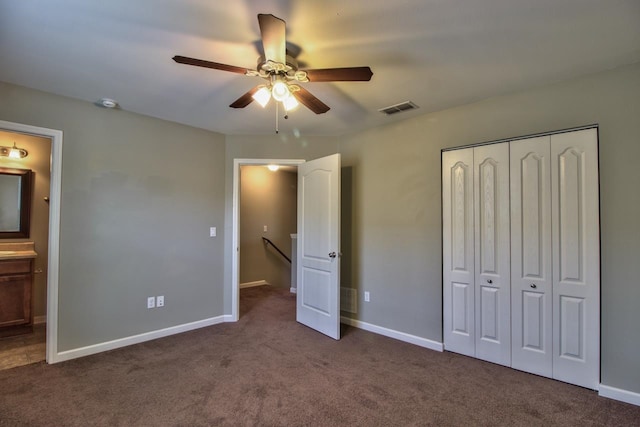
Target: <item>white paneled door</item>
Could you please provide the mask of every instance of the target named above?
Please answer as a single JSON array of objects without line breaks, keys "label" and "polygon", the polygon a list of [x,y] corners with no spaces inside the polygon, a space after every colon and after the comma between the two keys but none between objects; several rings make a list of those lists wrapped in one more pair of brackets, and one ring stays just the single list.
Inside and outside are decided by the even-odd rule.
[{"label": "white paneled door", "polygon": [[511,361],[510,272],[509,173],[509,144],[503,143],[481,146],[473,149],[474,164],[475,266],[475,323],[476,327],[475,350],[477,358],[509,366]]},{"label": "white paneled door", "polygon": [[475,357],[474,274],[474,254],[473,173],[473,148],[442,153],[443,211],[443,265],[444,343],[447,350]]},{"label": "white paneled door", "polygon": [[443,208],[443,330],[445,349],[510,366],[518,369],[594,389],[599,387],[600,317],[600,267],[598,162],[597,129],[592,128],[444,152],[442,156]]},{"label": "white paneled door", "polygon": [[512,329],[512,367],[547,377],[552,377],[552,277],[550,171],[550,136],[510,142],[511,184],[511,279],[512,291],[511,295]]},{"label": "white paneled door", "polygon": [[600,286],[599,219],[599,199],[597,145],[597,129],[590,129],[551,136],[552,227],[553,273],[553,323],[554,337],[553,378],[594,389],[598,389],[599,379]]},{"label": "white paneled door", "polygon": [[298,226],[297,321],[335,339],[340,339],[339,267],[340,259],[340,222],[340,154],[335,154],[330,156],[306,162],[298,166]]}]

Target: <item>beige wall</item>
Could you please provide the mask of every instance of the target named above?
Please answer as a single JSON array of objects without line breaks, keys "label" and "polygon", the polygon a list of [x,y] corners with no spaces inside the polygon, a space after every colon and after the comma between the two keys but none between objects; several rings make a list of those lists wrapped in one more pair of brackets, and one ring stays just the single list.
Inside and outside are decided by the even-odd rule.
[{"label": "beige wall", "polygon": [[[600,151],[602,294],[602,384],[640,393],[640,329],[634,326],[640,324],[640,296],[638,255],[640,251],[640,194],[636,188],[640,182],[640,119],[640,64],[609,72],[431,114],[346,137],[341,144],[344,165],[352,167],[353,221],[352,233],[353,245],[352,286],[359,289],[359,320],[437,341],[442,341],[441,172],[441,149],[449,147],[599,123]],[[362,290],[371,291],[371,303],[362,302]]]},{"label": "beige wall", "polygon": [[34,241],[37,254],[34,264],[35,273],[34,278],[32,300],[34,317],[46,316],[47,275],[48,267],[49,205],[43,198],[49,197],[50,181],[51,140],[46,138],[4,131],[0,130],[0,146],[12,146],[14,141],[19,148],[25,148],[28,152],[28,157],[14,160],[4,157],[0,157],[0,167],[31,169],[33,173],[33,179],[30,226],[30,237],[25,239],[3,239],[2,242]]},{"label": "beige wall", "polygon": [[[118,110],[108,110],[92,104],[7,84],[0,84],[0,120],[63,130],[60,248],[58,350],[64,351],[223,315],[224,201],[224,137],[218,134]],[[166,307],[150,310],[146,309],[146,296],[165,295]],[[209,238],[209,226],[218,226],[218,238]]]},{"label": "beige wall", "polygon": [[[245,283],[266,280],[270,285],[291,288],[291,264],[278,253],[274,248],[263,243],[262,237],[268,238],[291,259],[291,235],[297,232],[297,172],[280,170],[273,172],[262,166],[241,166],[240,208],[240,283]],[[268,232],[263,232],[266,224]]]}]

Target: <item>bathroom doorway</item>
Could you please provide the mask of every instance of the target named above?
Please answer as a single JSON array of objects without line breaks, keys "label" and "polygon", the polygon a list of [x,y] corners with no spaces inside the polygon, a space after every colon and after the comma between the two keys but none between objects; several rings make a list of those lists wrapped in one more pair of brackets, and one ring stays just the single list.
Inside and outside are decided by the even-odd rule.
[{"label": "bathroom doorway", "polygon": [[2,238],[0,244],[19,244],[33,242],[33,248],[37,256],[32,260],[31,283],[31,291],[25,299],[30,306],[31,324],[23,328],[7,327],[0,329],[0,370],[22,365],[44,361],[46,357],[46,333],[47,287],[49,240],[49,207],[51,168],[51,139],[47,137],[20,133],[0,129],[0,146],[18,146],[25,157],[11,158],[0,155],[0,167],[5,168],[31,171],[29,236],[22,238]]},{"label": "bathroom doorway", "polygon": [[[33,237],[39,239],[34,248],[38,254],[33,272],[34,284],[32,312],[36,330],[44,339],[45,356],[47,363],[54,363],[60,360],[57,350],[59,246],[62,151],[63,131],[0,120],[0,131],[3,137],[2,142],[7,142],[6,137],[11,144],[15,141],[17,146],[31,152],[23,160],[31,158],[44,166],[27,166],[26,162],[9,165],[8,161],[0,162],[2,167],[31,168],[36,171],[32,195],[32,214],[45,213],[46,218],[43,225],[40,220],[32,218],[33,224],[28,238],[17,240],[23,242],[30,242]],[[34,355],[25,355],[27,362],[41,358],[43,344],[38,348],[33,348]],[[25,361],[25,356],[17,356],[17,358]],[[38,341],[37,337],[33,336],[31,339]],[[34,351],[38,351],[37,357]]]}]

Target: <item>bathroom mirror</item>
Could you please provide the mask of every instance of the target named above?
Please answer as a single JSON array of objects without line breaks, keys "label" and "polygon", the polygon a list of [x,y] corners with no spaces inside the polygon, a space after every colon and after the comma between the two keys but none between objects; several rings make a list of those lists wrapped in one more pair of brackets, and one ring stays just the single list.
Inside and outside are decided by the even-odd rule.
[{"label": "bathroom mirror", "polygon": [[5,238],[28,238],[29,236],[32,178],[32,171],[28,169],[20,169],[4,168],[0,167],[0,239]]}]

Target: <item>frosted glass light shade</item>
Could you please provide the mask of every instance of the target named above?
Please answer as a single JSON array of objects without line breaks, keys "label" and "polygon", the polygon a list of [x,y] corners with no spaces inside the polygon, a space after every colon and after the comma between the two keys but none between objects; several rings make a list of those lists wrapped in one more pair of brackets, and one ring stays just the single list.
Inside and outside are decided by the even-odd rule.
[{"label": "frosted glass light shade", "polygon": [[287,84],[283,82],[279,81],[273,84],[272,91],[272,95],[275,100],[281,102],[290,97],[290,91]]},{"label": "frosted glass light shade", "polygon": [[252,98],[256,101],[264,108],[268,103],[271,97],[271,94],[268,88],[264,86],[252,95]]},{"label": "frosted glass light shade", "polygon": [[9,152],[8,158],[13,159],[20,159],[21,157],[20,151],[16,148],[14,146]]},{"label": "frosted glass light shade", "polygon": [[296,96],[291,95],[284,100],[283,103],[285,110],[288,111],[295,109],[299,104],[299,103],[295,97]]}]

